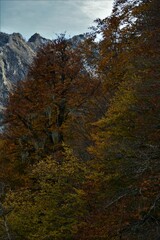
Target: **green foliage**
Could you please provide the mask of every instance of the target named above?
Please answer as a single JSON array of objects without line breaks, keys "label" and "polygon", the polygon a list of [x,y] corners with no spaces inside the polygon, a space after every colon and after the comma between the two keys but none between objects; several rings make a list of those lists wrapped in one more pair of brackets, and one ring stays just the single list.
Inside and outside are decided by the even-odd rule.
[{"label": "green foliage", "polygon": [[[108,109],[104,117],[94,124],[96,128],[93,138],[95,144],[89,148],[90,153],[93,154],[94,162],[99,162],[99,170],[105,174],[102,180],[102,186],[104,186],[105,193],[101,203],[104,207],[107,201],[112,202],[116,197],[126,195],[121,203],[117,199],[117,207],[119,209],[112,218],[113,222],[110,227],[116,235],[116,231],[118,231],[117,237],[121,237],[125,239],[137,239],[137,235],[142,239],[146,239],[146,232],[148,233],[147,240],[156,238],[152,231],[153,225],[146,229],[148,221],[152,221],[154,214],[150,212],[151,206],[155,204],[155,211],[158,212],[159,206],[159,196],[159,191],[156,185],[158,184],[157,179],[159,167],[159,156],[160,150],[159,139],[160,135],[159,133],[160,99],[159,68],[157,64],[159,64],[159,40],[160,32],[156,24],[160,19],[158,15],[157,8],[159,5],[158,1],[142,1],[141,5],[133,4],[131,14],[138,18],[133,24],[125,26],[119,30],[122,41],[123,50],[116,59],[117,71],[113,64],[106,76],[106,82],[108,87],[108,81],[118,79],[113,92]],[[116,1],[116,7],[115,12],[111,18],[112,19],[118,8],[122,6],[122,13],[128,13],[124,11],[128,6],[125,1]],[[125,61],[123,74],[119,74],[120,69],[117,64],[121,64],[119,56]],[[146,199],[142,198],[146,188],[148,190],[154,186],[152,190],[146,197]],[[133,212],[125,212],[126,205],[128,210],[130,205]],[[117,220],[121,217],[121,226],[118,226]],[[128,15],[126,24],[130,24],[129,19],[132,15]],[[124,41],[127,35],[129,45]],[[153,182],[148,183],[147,179],[154,179]],[[134,201],[128,195],[133,193]],[[143,216],[140,215],[143,210],[146,212]],[[112,240],[112,233],[107,232]],[[159,217],[155,217],[155,221],[159,221]],[[142,202],[137,206],[136,201]],[[141,229],[141,222],[145,223]],[[106,229],[109,220],[105,223]],[[104,39],[104,44],[108,40]],[[99,194],[103,194],[101,189]],[[149,23],[146,27],[146,21]],[[104,30],[108,33],[108,29]],[[133,220],[136,224],[132,224]],[[130,226],[127,226],[129,221]]]},{"label": "green foliage", "polygon": [[[160,217],[159,210],[160,201],[159,190],[159,180],[160,128],[159,124],[160,110],[160,77],[159,73],[160,57],[160,19],[159,14],[160,2],[156,0],[133,1],[117,0],[114,4],[112,15],[104,20],[97,20],[98,26],[97,31],[103,35],[103,39],[98,44],[94,42],[94,33],[81,45],[81,49],[72,49],[68,41],[62,36],[41,50],[32,66],[25,82],[22,82],[11,96],[5,114],[7,124],[0,144],[1,158],[1,164],[4,170],[1,174],[1,179],[10,184],[13,190],[8,192],[3,204],[7,210],[12,206],[13,210],[8,216],[10,229],[15,239],[19,240],[23,239],[30,240],[42,239],[67,240],[122,239],[126,240],[131,239],[153,240],[158,237]],[[95,67],[93,73],[86,71],[84,65],[89,63]],[[66,146],[63,142],[68,143],[70,147]],[[21,185],[16,181],[20,179]]]},{"label": "green foliage", "polygon": [[51,157],[42,160],[34,166],[30,176],[32,183],[31,189],[20,189],[20,190],[8,193],[6,203],[14,208],[8,219],[12,230],[16,235],[16,239],[20,239],[24,238],[30,240],[37,239],[73,239],[73,237],[76,233],[80,225],[83,224],[84,217],[87,213],[85,197],[85,193],[82,186],[85,184],[86,168],[84,164],[77,159],[69,148],[65,146],[65,152],[61,162],[58,162]]}]

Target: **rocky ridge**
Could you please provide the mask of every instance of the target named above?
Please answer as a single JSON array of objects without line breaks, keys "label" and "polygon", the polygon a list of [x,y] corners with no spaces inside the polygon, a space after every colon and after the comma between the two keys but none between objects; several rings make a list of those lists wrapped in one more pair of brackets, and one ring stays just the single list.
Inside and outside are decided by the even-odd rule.
[{"label": "rocky ridge", "polygon": [[2,110],[5,102],[7,98],[8,94],[16,83],[17,82],[24,78],[27,73],[28,68],[31,63],[32,63],[33,59],[36,55],[36,53],[39,47],[40,47],[47,42],[50,41],[42,37],[37,33],[32,36],[28,41],[25,40],[20,33],[7,34],[5,33],[0,32],[0,110]]},{"label": "rocky ridge", "polygon": [[[26,41],[20,33],[7,34],[2,32],[0,32],[0,114],[3,109],[9,93],[17,82],[25,78],[26,75],[29,67],[33,60],[33,59],[36,55],[37,51],[42,45],[47,43],[52,40],[46,39],[44,38],[37,33],[30,37],[28,41]],[[72,37],[70,39],[73,46],[74,47],[84,40],[85,37],[84,34],[80,34]]]}]

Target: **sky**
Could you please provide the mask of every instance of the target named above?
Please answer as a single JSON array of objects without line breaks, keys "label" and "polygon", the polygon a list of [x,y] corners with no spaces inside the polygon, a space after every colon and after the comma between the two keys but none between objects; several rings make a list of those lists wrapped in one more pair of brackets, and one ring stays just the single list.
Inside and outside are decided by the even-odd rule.
[{"label": "sky", "polygon": [[42,36],[48,39],[52,39],[55,38],[56,34],[64,33],[68,36],[72,36],[85,33],[89,31],[88,27],[93,26],[93,21],[98,18],[103,19],[111,14],[113,4],[113,0],[0,0],[0,31],[7,33],[19,32],[27,39],[33,35],[34,33],[38,33]]}]

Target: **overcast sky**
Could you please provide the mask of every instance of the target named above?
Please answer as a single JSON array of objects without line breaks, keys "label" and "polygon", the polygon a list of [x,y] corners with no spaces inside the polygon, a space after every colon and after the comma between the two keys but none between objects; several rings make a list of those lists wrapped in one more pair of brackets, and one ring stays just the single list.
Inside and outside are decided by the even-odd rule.
[{"label": "overcast sky", "polygon": [[67,35],[71,36],[86,32],[88,31],[88,27],[93,25],[93,21],[97,18],[104,18],[110,15],[112,10],[113,0],[1,0],[1,7],[0,11],[1,18],[0,27],[0,31],[8,33],[19,32],[27,39],[36,32],[42,35],[43,37],[53,39],[57,33],[58,34],[66,32]]}]

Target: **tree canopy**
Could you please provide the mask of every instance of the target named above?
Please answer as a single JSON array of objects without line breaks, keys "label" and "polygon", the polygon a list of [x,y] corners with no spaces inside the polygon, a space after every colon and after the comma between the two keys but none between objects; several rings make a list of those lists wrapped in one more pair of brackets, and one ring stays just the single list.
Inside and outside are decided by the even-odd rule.
[{"label": "tree canopy", "polygon": [[[0,235],[3,239],[32,240],[36,239],[71,240],[97,240],[101,239],[116,240],[135,240],[139,239],[154,240],[160,238],[160,170],[159,164],[160,148],[160,71],[160,17],[159,13],[160,4],[159,0],[115,0],[111,17],[96,20],[97,26],[80,44],[75,44],[61,35],[57,39],[46,45],[39,51],[25,79],[17,84],[14,90],[10,95],[3,115],[4,129],[1,134],[0,151],[0,162],[2,170],[0,174],[0,224]],[[95,37],[98,32],[103,38],[97,43]]]}]

